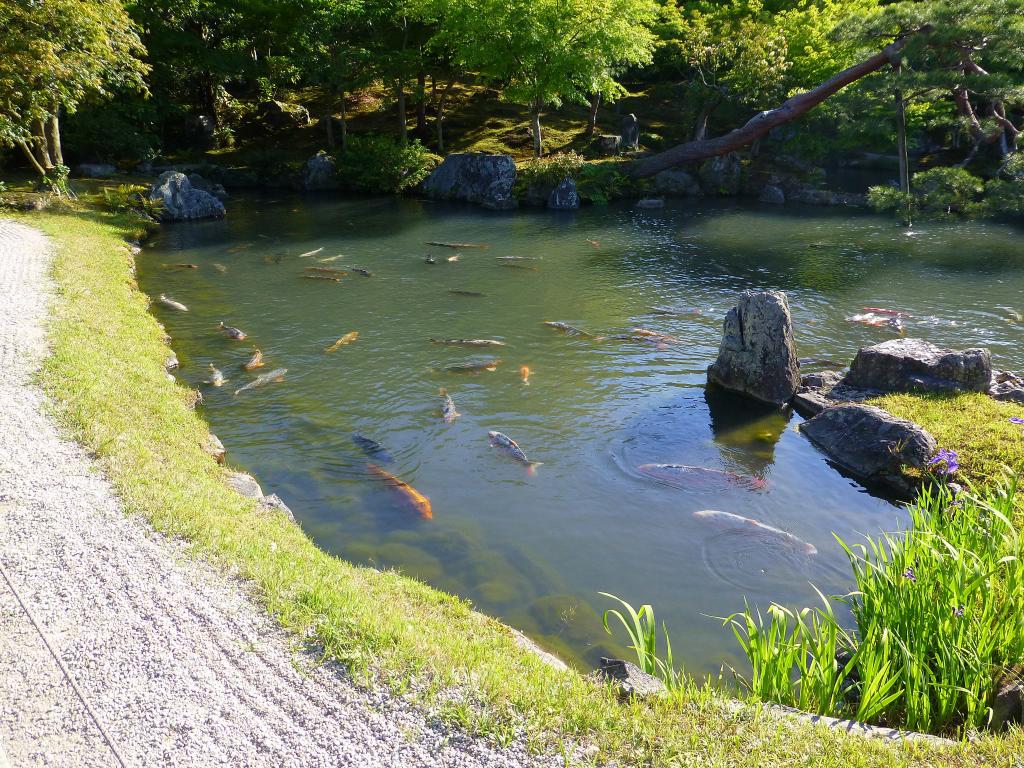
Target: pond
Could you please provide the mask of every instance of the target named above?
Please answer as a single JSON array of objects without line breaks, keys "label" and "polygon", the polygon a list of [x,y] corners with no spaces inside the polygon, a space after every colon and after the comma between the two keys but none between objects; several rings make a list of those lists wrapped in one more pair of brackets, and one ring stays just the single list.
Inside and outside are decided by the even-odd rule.
[{"label": "pond", "polygon": [[[805,372],[848,362],[859,347],[894,337],[896,331],[847,321],[869,305],[910,312],[906,333],[946,346],[989,346],[998,367],[1024,368],[1024,238],[1011,227],[992,224],[925,224],[909,230],[876,215],[819,209],[772,209],[751,204],[677,201],[658,211],[615,205],[565,213],[526,211],[506,215],[422,200],[240,197],[230,200],[227,220],[164,227],[139,258],[140,283],[152,297],[164,293],[190,307],[186,314],[153,304],[182,363],[180,378],[204,392],[203,414],[228,448],[230,462],[255,474],[267,492],[279,493],[320,547],[358,563],[395,568],[459,595],[533,636],[545,647],[584,666],[602,655],[626,653],[600,626],[604,590],[636,604],[652,602],[672,633],[677,660],[695,675],[742,663],[731,635],[717,617],[774,600],[798,606],[816,601],[811,583],[826,593],[844,593],[852,586],[846,560],[832,532],[848,540],[905,524],[901,508],[836,471],[794,428],[801,418],[705,390],[705,368],[716,356],[723,316],[745,288],[787,290]],[[367,465],[376,464],[429,498],[433,515],[427,519]],[[512,437],[538,466],[531,470],[488,442],[491,429]],[[721,516],[694,515],[707,509],[738,514],[792,534],[790,538],[732,524]],[[664,481],[640,468],[657,462],[707,468]],[[284,380],[234,395],[237,388],[276,368],[287,368]],[[446,388],[461,416],[448,424],[441,417],[440,388]],[[492,339],[505,345],[480,348],[440,344],[431,340]],[[241,369],[255,344],[264,354],[266,366],[250,373]],[[637,328],[666,333],[671,339],[613,338]],[[247,331],[247,341],[231,341],[217,330],[220,321]],[[454,372],[448,366],[499,360],[493,370]],[[205,384],[212,363],[231,381],[219,389]],[[488,248],[449,248],[426,245],[430,240],[485,244]],[[570,336],[544,322],[563,321],[588,333]],[[387,454],[372,454],[354,435],[377,441]],[[359,337],[329,353],[324,350],[353,330]],[[338,282],[303,275],[335,276],[331,269],[349,272]]]}]

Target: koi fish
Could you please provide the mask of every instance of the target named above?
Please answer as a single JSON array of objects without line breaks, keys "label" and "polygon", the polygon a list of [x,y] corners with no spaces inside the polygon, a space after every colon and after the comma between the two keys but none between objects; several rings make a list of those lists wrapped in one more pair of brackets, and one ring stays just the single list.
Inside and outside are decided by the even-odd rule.
[{"label": "koi fish", "polygon": [[540,270],[536,267],[522,264],[515,262],[503,262],[501,266],[518,270],[538,272]]},{"label": "koi fish", "polygon": [[322,247],[303,253],[299,255],[299,258],[304,258],[312,256],[317,254],[323,251],[325,249]]},{"label": "koi fish", "polygon": [[394,490],[398,497],[424,520],[432,519],[432,508],[429,499],[410,485],[372,463],[367,463],[367,468],[371,473],[381,478],[388,487]]},{"label": "koi fish", "polygon": [[447,293],[454,295],[466,297],[485,297],[484,293],[472,291],[464,290],[456,290],[450,289]]},{"label": "koi fish", "polygon": [[427,255],[424,259],[425,264],[433,265],[437,263],[435,258],[431,255]]},{"label": "koi fish", "polygon": [[325,353],[330,353],[335,351],[341,347],[353,342],[359,338],[359,331],[352,331],[344,335],[331,345],[325,348]]},{"label": "koi fish", "polygon": [[479,347],[506,346],[505,342],[492,339],[463,339],[459,338],[447,339],[441,339],[431,338],[430,341],[435,344],[454,346],[468,346]]},{"label": "koi fish", "polygon": [[348,272],[343,270],[326,267],[305,267],[306,272],[321,274],[331,275],[339,277],[343,277],[348,275]]},{"label": "koi fish", "polygon": [[677,309],[669,307],[652,307],[648,313],[652,315],[673,316],[698,315],[702,315],[702,310],[697,308],[693,308],[686,310]]},{"label": "koi fish", "polygon": [[393,463],[394,459],[392,455],[379,443],[358,433],[353,433],[351,436],[353,443],[369,456],[373,457],[378,461],[388,464]]},{"label": "koi fish", "polygon": [[308,273],[300,275],[301,278],[309,279],[329,281],[337,283],[341,283],[341,277],[332,275],[318,274],[311,274]]},{"label": "koi fish", "polygon": [[491,360],[475,361],[450,365],[445,368],[445,371],[452,373],[466,373],[477,374],[486,371],[494,372],[501,361],[496,359]]},{"label": "koi fish", "polygon": [[667,344],[680,344],[683,342],[676,337],[663,333],[643,328],[633,328],[632,334],[643,339],[647,339]]},{"label": "koi fish", "polygon": [[799,548],[808,555],[816,555],[818,551],[814,545],[801,539],[790,533],[750,518],[745,517],[731,513],[713,510],[703,510],[692,513],[695,518],[715,522],[737,528],[750,527],[757,531],[783,540]]},{"label": "koi fish", "polygon": [[586,338],[592,337],[592,334],[583,330],[560,321],[544,321],[544,325],[563,332],[570,336],[578,336]]},{"label": "koi fish", "polygon": [[359,267],[355,267],[351,270],[362,276],[368,278],[373,276],[372,272],[364,268]]},{"label": "koi fish", "polygon": [[715,485],[735,484],[744,486],[753,490],[765,490],[768,486],[767,480],[754,476],[746,476],[735,473],[710,468],[679,464],[668,464],[652,463],[639,465],[636,469],[646,475],[675,487],[686,488],[710,484]]},{"label": "koi fish", "polygon": [[496,258],[495,256],[496,260],[505,261],[514,261],[537,260],[541,260],[544,258],[541,256],[500,256]]},{"label": "koi fish", "polygon": [[160,294],[158,301],[164,306],[182,312],[188,312],[188,308],[183,304],[167,297],[166,295]]},{"label": "koi fish", "polygon": [[160,266],[164,269],[198,269],[200,265],[191,263],[176,263],[174,264],[163,264]]},{"label": "koi fish", "polygon": [[518,443],[502,433],[497,431],[489,431],[488,435],[490,448],[496,447],[500,449],[507,455],[517,461],[527,466],[530,474],[534,474],[536,467],[541,465],[544,462],[535,462],[530,460],[518,444]]},{"label": "koi fish", "polygon": [[211,372],[210,375],[210,379],[205,382],[215,387],[221,387],[229,381],[223,377],[223,373],[211,363],[209,366]]},{"label": "koi fish", "polygon": [[856,314],[846,318],[847,321],[854,322],[873,327],[889,327],[902,332],[903,330],[903,322],[899,315],[892,316],[880,315],[870,312],[862,314]]},{"label": "koi fish", "polygon": [[446,423],[452,423],[461,415],[456,409],[454,402],[445,388],[440,388],[439,393],[443,400],[442,405],[442,412],[443,418]]},{"label": "koi fish", "polygon": [[434,241],[427,241],[426,244],[430,246],[442,247],[456,249],[468,249],[472,248],[485,249],[491,247],[487,244],[465,243],[454,243]]},{"label": "koi fish", "polygon": [[521,377],[522,383],[525,385],[529,385],[530,369],[528,366],[522,365],[524,366],[520,366],[519,370]]},{"label": "koi fish", "polygon": [[259,349],[254,347],[253,353],[249,360],[242,365],[243,369],[247,371],[251,371],[264,366],[263,353]]},{"label": "koi fish", "polygon": [[461,254],[457,254],[447,258],[447,262],[452,263],[458,262],[461,258]]},{"label": "koi fish", "polygon": [[222,320],[219,325],[219,330],[223,331],[226,336],[234,340],[243,340],[247,338],[247,334],[239,328],[227,326]]},{"label": "koi fish", "polygon": [[216,271],[222,274],[226,274],[228,270],[226,266],[222,264],[218,263],[213,263],[212,265]]},{"label": "koi fish", "polygon": [[252,247],[253,243],[243,243],[226,249],[226,253],[234,254],[242,251]]},{"label": "koi fish", "polygon": [[586,242],[596,248],[600,247],[600,242],[596,240],[590,239],[586,239]]},{"label": "koi fish", "polygon": [[863,311],[867,313],[872,313],[900,317],[910,317],[910,314],[906,312],[889,309],[874,307],[863,307]]},{"label": "koi fish", "polygon": [[331,263],[345,257],[341,254],[335,256],[323,258],[316,260],[320,263]]},{"label": "koi fish", "polygon": [[287,371],[284,367],[261,375],[255,379],[234,392],[236,396],[245,391],[263,386],[270,383],[283,381]]}]

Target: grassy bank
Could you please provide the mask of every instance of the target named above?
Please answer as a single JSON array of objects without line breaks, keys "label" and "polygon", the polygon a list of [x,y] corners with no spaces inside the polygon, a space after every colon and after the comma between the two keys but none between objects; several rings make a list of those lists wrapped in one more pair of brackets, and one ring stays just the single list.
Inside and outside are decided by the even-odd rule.
[{"label": "grassy bank", "polygon": [[575,672],[560,673],[517,646],[509,629],[475,612],[464,602],[395,573],[354,566],[319,551],[301,529],[276,513],[266,513],[225,486],[224,472],[202,449],[208,428],[191,407],[190,390],[167,380],[162,367],[169,352],[162,334],[132,276],[132,259],[123,239],[138,235],[137,220],[86,211],[22,215],[20,219],[49,233],[58,248],[53,273],[60,291],[50,332],[53,351],[41,376],[66,427],[96,454],[130,511],[146,516],[158,530],[193,541],[195,551],[252,580],[266,606],[286,627],[324,648],[326,655],[348,665],[357,680],[411,693],[445,720],[504,743],[521,734],[533,748],[557,750],[579,743],[592,747],[588,760],[626,765],[831,766],[840,767],[1009,765],[1024,749],[1022,733],[944,749],[921,744],[892,745],[846,736],[800,722],[779,720],[754,708],[731,711],[720,697],[690,687],[650,704],[620,705],[608,691]]}]

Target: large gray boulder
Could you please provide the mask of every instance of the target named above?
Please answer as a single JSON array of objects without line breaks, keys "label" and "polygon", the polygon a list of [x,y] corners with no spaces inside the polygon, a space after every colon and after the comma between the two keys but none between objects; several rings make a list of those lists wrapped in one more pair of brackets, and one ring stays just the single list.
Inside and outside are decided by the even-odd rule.
[{"label": "large gray boulder", "polygon": [[336,164],[335,159],[325,152],[321,151],[306,161],[302,175],[302,189],[309,191],[336,190],[339,185],[336,173]]},{"label": "large gray boulder", "polygon": [[113,164],[99,163],[83,163],[75,166],[75,174],[81,177],[92,178],[106,178],[111,177],[117,174],[117,168]]},{"label": "large gray boulder", "polygon": [[742,164],[738,154],[733,152],[722,156],[712,157],[701,165],[698,173],[703,191],[709,195],[732,196],[739,194],[742,180]]},{"label": "large gray boulder", "polygon": [[723,335],[718,358],[708,369],[708,382],[770,404],[779,405],[787,403],[796,393],[800,386],[799,363],[793,338],[792,322],[787,299],[784,293],[776,291],[745,291],[737,306],[729,311],[724,320]]},{"label": "large gray boulder", "polygon": [[897,418],[881,408],[855,403],[847,403],[826,408],[800,426],[800,431],[835,463],[856,476],[902,485],[901,466],[922,468],[937,450],[937,441],[919,425]]},{"label": "large gray boulder", "polygon": [[459,201],[475,203],[494,210],[508,210],[516,207],[513,191],[516,175],[515,162],[509,154],[456,153],[447,156],[423,183],[423,192],[429,199]]},{"label": "large gray boulder", "polygon": [[308,126],[312,123],[308,111],[304,106],[273,100],[268,100],[260,103],[257,110],[259,119],[263,126],[272,131],[278,131]]},{"label": "large gray boulder", "polygon": [[573,179],[567,177],[560,182],[551,192],[548,198],[547,207],[554,210],[573,210],[578,209],[580,205],[580,201],[576,185]]},{"label": "large gray boulder", "polygon": [[697,180],[688,172],[678,169],[666,169],[655,175],[653,181],[654,191],[662,195],[681,197],[698,197],[703,196],[703,192]]},{"label": "large gray boulder", "polygon": [[1014,402],[1024,404],[1024,379],[1012,372],[1000,371],[994,371],[989,395],[997,400]]},{"label": "large gray boulder", "polygon": [[621,128],[621,134],[620,147],[623,149],[636,150],[639,146],[639,141],[640,133],[639,122],[634,113],[623,117]]},{"label": "large gray boulder", "polygon": [[149,194],[150,200],[163,202],[161,217],[164,221],[179,221],[223,217],[226,211],[222,202],[208,192],[194,188],[186,175],[176,171],[167,171],[159,176]]},{"label": "large gray boulder", "polygon": [[881,392],[911,392],[915,391],[936,392],[988,392],[992,381],[991,355],[987,349],[945,350],[920,339],[902,338],[888,341],[859,350],[843,383],[852,387]]}]

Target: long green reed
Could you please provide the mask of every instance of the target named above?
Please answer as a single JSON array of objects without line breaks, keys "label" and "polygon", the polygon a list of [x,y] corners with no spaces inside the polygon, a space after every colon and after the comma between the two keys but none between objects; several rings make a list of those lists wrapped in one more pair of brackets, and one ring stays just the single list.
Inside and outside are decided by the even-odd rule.
[{"label": "long green reed", "polygon": [[606,592],[599,592],[602,596],[618,602],[626,613],[616,609],[605,610],[602,618],[604,627],[609,634],[613,634],[609,624],[609,617],[616,617],[624,628],[632,643],[630,647],[636,653],[637,665],[641,670],[662,680],[670,690],[677,690],[685,684],[684,675],[674,667],[670,636],[667,628],[663,623],[662,628],[666,649],[664,658],[660,657],[658,651],[658,628],[653,607],[649,604],[642,605],[638,610],[621,598]]},{"label": "long green reed", "polygon": [[[982,492],[972,488],[955,497],[946,486],[926,488],[909,508],[912,525],[907,531],[866,538],[866,543],[849,544],[836,537],[849,558],[857,589],[845,596],[821,597],[821,606],[795,611],[773,603],[767,617],[749,608],[726,619],[751,664],[751,678],[738,678],[753,697],[818,713],[854,717],[859,720],[935,733],[960,733],[987,725],[992,701],[1003,672],[1024,662],[1024,571],[1020,537],[1012,522],[1017,483],[1014,479]],[[848,604],[855,630],[845,630],[832,609],[835,602]]]}]

